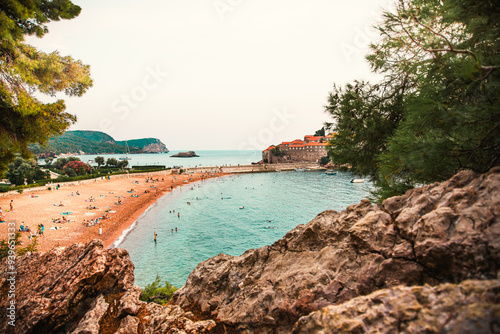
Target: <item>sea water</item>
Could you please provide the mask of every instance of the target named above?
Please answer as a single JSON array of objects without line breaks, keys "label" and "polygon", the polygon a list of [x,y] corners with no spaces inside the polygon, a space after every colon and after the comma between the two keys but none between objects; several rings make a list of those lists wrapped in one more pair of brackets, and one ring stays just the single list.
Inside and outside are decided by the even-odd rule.
[{"label": "sea water", "polygon": [[[188,184],[178,188],[162,197],[138,219],[124,237],[120,238],[114,245],[128,250],[135,267],[135,284],[143,287],[153,281],[157,275],[177,287],[183,286],[189,274],[197,264],[221,253],[238,256],[248,250],[272,244],[298,225],[307,223],[324,210],[341,210],[369,196],[369,183],[349,183],[353,176],[344,172],[339,172],[335,175],[327,175],[323,172],[314,171],[298,172],[293,171],[238,175],[234,175]],[[157,243],[154,242],[154,231],[157,235]]]},{"label": "sea water", "polygon": [[[100,156],[104,157],[105,161],[109,158],[119,159],[127,156],[129,159],[129,167],[149,165],[159,165],[168,167],[179,166],[187,167],[206,166],[247,165],[262,160],[262,152],[257,150],[206,150],[194,151],[200,157],[184,158],[171,157],[180,152],[185,152],[188,150],[175,150],[167,153],[153,154],[155,153],[139,154],[112,154],[90,155],[76,155],[80,160],[86,163],[90,161],[94,161],[95,157]],[[44,165],[44,160],[40,158],[39,163]]]}]

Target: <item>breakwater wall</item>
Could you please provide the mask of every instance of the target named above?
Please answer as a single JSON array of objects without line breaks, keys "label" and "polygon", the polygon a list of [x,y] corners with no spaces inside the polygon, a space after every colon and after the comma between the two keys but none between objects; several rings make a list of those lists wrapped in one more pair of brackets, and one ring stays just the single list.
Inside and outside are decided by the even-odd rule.
[{"label": "breakwater wall", "polygon": [[288,163],[272,164],[250,165],[223,166],[207,167],[192,167],[183,169],[188,173],[226,173],[230,174],[247,173],[275,172],[278,171],[291,171],[299,168],[316,169],[321,169],[317,164],[313,163],[309,163]]}]

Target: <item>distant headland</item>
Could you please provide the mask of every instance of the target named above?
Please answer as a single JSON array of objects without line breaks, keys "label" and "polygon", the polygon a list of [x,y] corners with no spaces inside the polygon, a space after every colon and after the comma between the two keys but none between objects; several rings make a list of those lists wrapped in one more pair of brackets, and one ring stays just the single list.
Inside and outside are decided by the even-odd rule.
[{"label": "distant headland", "polygon": [[191,158],[189,157],[200,157],[193,151],[190,151],[186,152],[181,152],[171,156],[172,157]]},{"label": "distant headland", "polygon": [[100,131],[75,130],[66,132],[60,136],[52,138],[44,146],[38,145],[30,145],[29,149],[40,158],[53,157],[62,154],[76,154],[80,155],[87,154],[123,154],[130,153],[134,154],[139,153],[168,153],[169,151],[165,145],[158,138],[145,138],[122,141],[117,141],[109,135]]}]

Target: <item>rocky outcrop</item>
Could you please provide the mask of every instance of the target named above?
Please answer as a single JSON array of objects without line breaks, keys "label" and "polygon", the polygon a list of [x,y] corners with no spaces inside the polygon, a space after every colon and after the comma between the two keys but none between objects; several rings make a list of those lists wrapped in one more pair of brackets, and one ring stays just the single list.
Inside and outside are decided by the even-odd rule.
[{"label": "rocky outcrop", "polygon": [[[500,169],[496,168],[486,174],[478,176],[471,172],[461,172],[449,181],[412,190],[403,196],[388,199],[381,205],[373,205],[366,200],[341,212],[325,211],[308,224],[298,226],[273,245],[249,251],[238,257],[221,254],[198,265],[190,275],[185,286],[174,295],[174,303],[206,319],[215,319],[220,325],[238,332],[289,332],[299,318],[329,306],[341,304],[359,296],[366,296],[378,290],[404,285],[409,286],[436,285],[447,282],[458,283],[467,279],[498,279],[500,264]],[[498,302],[499,290],[495,296]]]},{"label": "rocky outcrop", "polygon": [[145,153],[168,153],[169,151],[165,145],[165,144],[160,141],[156,143],[152,143],[143,147],[142,148],[142,152]]},{"label": "rocky outcrop", "polygon": [[[133,286],[133,266],[125,250],[117,249],[104,250],[100,240],[16,258],[15,305],[16,327],[8,326],[7,312],[0,312],[0,333],[100,333],[138,334],[175,333],[431,333],[496,333],[500,331],[500,167],[484,175],[462,172],[446,182],[412,190],[403,196],[389,199],[379,206],[364,201],[341,212],[325,211],[308,224],[298,226],[272,245],[249,251],[238,257],[221,254],[199,264],[189,277],[185,286],[175,293],[173,301],[168,305],[147,304],[139,300],[140,289]],[[1,276],[0,281],[0,309],[7,310],[11,285],[8,258],[0,261]]]},{"label": "rocky outcrop", "polygon": [[498,333],[500,329],[500,305],[499,300],[500,280],[475,281],[466,281],[458,285],[452,284],[444,284],[434,287],[428,286],[408,287],[400,286],[390,289],[379,290],[367,296],[358,297],[340,305],[330,306],[299,319],[292,333],[298,334],[329,333],[452,333]]},{"label": "rocky outcrop", "polygon": [[171,156],[172,157],[180,157],[184,158],[195,157],[200,157],[193,151],[189,151],[187,152],[181,152]]},{"label": "rocky outcrop", "polygon": [[16,259],[15,288],[15,297],[7,298],[11,287],[10,276],[5,274],[9,270],[7,259],[0,261],[0,268],[3,274],[0,280],[0,293],[4,298],[0,299],[0,309],[7,310],[11,300],[15,300],[15,327],[8,324],[7,312],[0,312],[0,333],[31,333],[35,334],[66,333],[78,334],[117,333],[130,334],[143,333],[147,334],[172,332],[179,333],[203,333],[216,325],[213,321],[205,321],[197,322],[193,320],[193,315],[185,312],[177,306],[162,306],[139,301],[140,289],[133,286],[133,265],[126,250],[118,249],[103,250],[102,242],[97,240],[86,245],[76,244],[67,248],[56,248],[46,253],[35,253],[31,255],[25,255]]}]

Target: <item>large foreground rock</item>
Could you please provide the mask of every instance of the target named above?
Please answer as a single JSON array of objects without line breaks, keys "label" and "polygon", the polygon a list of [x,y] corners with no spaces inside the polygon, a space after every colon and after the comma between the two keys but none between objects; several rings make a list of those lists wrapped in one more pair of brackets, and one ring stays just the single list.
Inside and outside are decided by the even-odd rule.
[{"label": "large foreground rock", "polygon": [[389,199],[379,206],[364,201],[341,212],[325,211],[308,224],[299,226],[273,245],[249,251],[238,257],[221,254],[199,264],[189,277],[185,286],[174,295],[174,303],[202,318],[216,320],[219,328],[241,332],[289,332],[300,317],[328,306],[344,303],[356,297],[401,285],[411,286],[436,285],[443,283],[458,283],[467,279],[497,279],[499,275],[500,229],[500,169],[496,168],[486,174],[478,176],[471,172],[461,172],[449,181],[412,190],[403,196]]},{"label": "large foreground rock", "polygon": [[11,299],[7,298],[10,284],[5,273],[8,269],[6,258],[0,262],[2,274],[0,281],[0,310],[0,333],[30,333],[37,334],[64,333],[81,334],[114,333],[131,334],[142,333],[147,334],[172,332],[179,333],[203,333],[216,325],[213,321],[194,322],[191,315],[186,313],[177,306],[161,306],[154,304],[147,304],[139,301],[140,289],[133,286],[133,265],[129,258],[128,252],[122,249],[104,250],[101,241],[96,240],[85,245],[77,244],[67,248],[56,248],[46,253],[36,253],[17,258],[16,263],[17,274],[15,284],[16,319],[15,326],[8,325],[7,310]]},{"label": "large foreground rock", "polygon": [[433,287],[427,286],[407,287],[401,286],[390,289],[379,290],[367,296],[358,297],[340,305],[329,306],[301,318],[295,325],[293,333],[297,334],[330,333],[416,333],[463,333],[486,334],[500,332],[500,280],[465,281],[459,285],[449,284],[444,284]]},{"label": "large foreground rock", "polygon": [[0,333],[144,334],[171,333],[346,333],[500,333],[500,222],[500,168],[483,175],[463,172],[446,182],[413,190],[401,197],[393,197],[379,206],[364,201],[341,212],[325,211],[307,225],[300,225],[274,244],[234,257],[222,254],[199,264],[189,277],[186,285],[175,294],[173,302],[164,306],[139,301],[140,289],[133,286],[133,266],[126,251],[119,249],[104,250],[101,241],[95,241],[16,258],[16,279],[15,286],[16,318],[15,327],[8,325],[7,308],[10,304],[7,258],[0,261],[0,310]]}]

